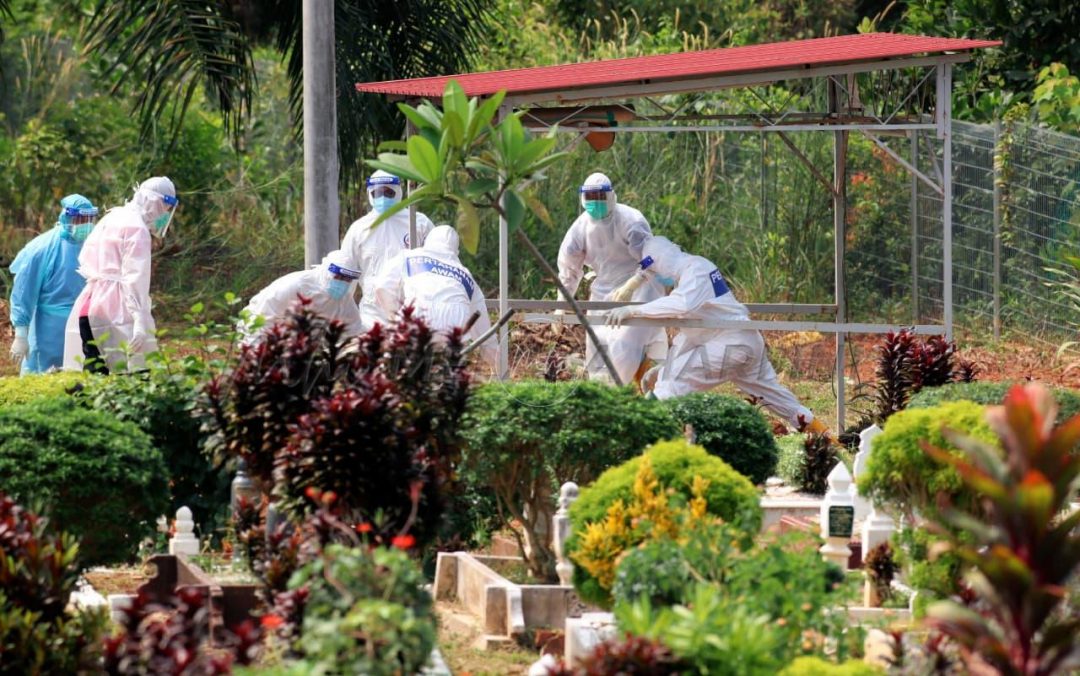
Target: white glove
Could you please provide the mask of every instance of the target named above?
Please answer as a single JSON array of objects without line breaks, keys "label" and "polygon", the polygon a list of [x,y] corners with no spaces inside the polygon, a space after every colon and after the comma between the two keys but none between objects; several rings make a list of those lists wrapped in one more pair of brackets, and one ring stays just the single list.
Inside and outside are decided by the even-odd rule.
[{"label": "white glove", "polygon": [[645,282],[645,275],[639,272],[632,276],[621,286],[612,293],[609,298],[610,301],[624,303],[630,301],[636,291]]},{"label": "white glove", "polygon": [[144,331],[136,330],[128,342],[128,348],[133,353],[137,353],[141,352],[146,343],[148,336]]},{"label": "white glove", "polygon": [[16,334],[10,348],[10,357],[16,364],[20,364],[26,357],[29,351],[29,345],[27,337],[27,327],[15,327]]},{"label": "white glove", "polygon": [[619,327],[626,319],[631,317],[633,313],[633,306],[625,306],[610,310],[606,315],[605,324],[610,327]]},{"label": "white glove", "polygon": [[141,316],[136,315],[134,321],[132,338],[128,341],[128,348],[133,353],[138,353],[142,351],[148,341],[149,335],[145,327],[145,324]]}]

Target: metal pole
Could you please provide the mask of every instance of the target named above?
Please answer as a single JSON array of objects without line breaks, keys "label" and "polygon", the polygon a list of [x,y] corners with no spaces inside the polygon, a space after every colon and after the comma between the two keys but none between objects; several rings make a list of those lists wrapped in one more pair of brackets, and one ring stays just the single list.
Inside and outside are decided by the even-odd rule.
[{"label": "metal pole", "polygon": [[[912,299],[913,323],[919,323],[919,288],[918,253],[918,178],[912,173],[911,180],[910,219],[911,227],[911,254],[912,286]],[[913,167],[918,168],[918,130],[910,132],[911,144],[911,163]]]},{"label": "metal pole", "polygon": [[946,330],[946,339],[951,341],[953,337],[953,262],[952,258],[953,220],[952,132],[951,102],[952,65],[947,63],[938,67],[939,84],[937,105],[942,109],[942,129],[940,134],[943,141],[943,164],[942,168],[944,193],[943,200],[943,288],[944,322]]},{"label": "metal pole", "polygon": [[[993,293],[993,337],[995,341],[1000,340],[1001,328],[1001,222],[1001,195],[999,183],[999,171],[998,164],[994,160],[993,165]],[[1001,134],[1001,123],[999,118],[994,121],[994,135],[993,154],[997,155],[997,149]]]},{"label": "metal pole", "polygon": [[339,164],[337,142],[336,107],[334,3],[323,0],[303,0],[302,11],[303,102],[304,144],[304,226],[305,264],[309,266],[318,264],[326,253],[338,248],[340,212],[338,190]]},{"label": "metal pole", "polygon": [[[408,208],[409,218],[409,240],[408,245],[410,249],[414,249],[419,246],[416,222],[417,208],[415,204],[410,204]],[[415,127],[411,121],[406,121],[406,141],[416,131]],[[410,180],[406,182],[406,189],[409,195],[415,188],[415,182]]]},{"label": "metal pole", "polygon": [[[836,323],[846,322],[845,300],[845,268],[844,255],[845,251],[846,189],[846,152],[848,131],[834,132],[833,203],[834,227],[834,291],[836,307]],[[841,432],[845,429],[846,394],[844,350],[845,334],[839,331],[835,334],[835,350],[837,433]],[[828,79],[829,90],[829,112],[836,115],[841,111],[840,92],[834,80]]]},{"label": "metal pole", "polygon": [[[500,214],[499,225],[499,313],[500,317],[505,316],[509,311],[509,237],[508,224],[504,215]],[[499,379],[504,380],[509,379],[509,328],[504,323],[499,332],[499,352],[498,375]],[[511,112],[510,107],[504,104],[499,109],[498,117],[499,121],[505,119]],[[503,212],[505,212],[505,201],[504,206]]]}]

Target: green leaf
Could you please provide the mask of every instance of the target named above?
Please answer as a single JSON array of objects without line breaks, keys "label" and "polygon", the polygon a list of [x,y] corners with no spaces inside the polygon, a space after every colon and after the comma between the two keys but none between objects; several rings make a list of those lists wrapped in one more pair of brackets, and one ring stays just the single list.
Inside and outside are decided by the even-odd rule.
[{"label": "green leaf", "polygon": [[515,191],[509,190],[504,193],[504,205],[508,226],[508,232],[513,233],[523,222],[526,212],[525,206],[520,196]]},{"label": "green leaf", "polygon": [[465,132],[463,118],[457,111],[448,111],[444,114],[443,121],[443,128],[442,135],[443,139],[449,138],[454,147],[461,147],[464,141],[464,136]]},{"label": "green leaf", "polygon": [[441,113],[429,103],[426,102],[417,108],[399,102],[398,107],[408,120],[415,126],[418,131],[426,128],[437,129],[441,128]]},{"label": "green leaf", "polygon": [[401,178],[419,182],[426,182],[424,178],[413,165],[409,158],[405,156],[389,153],[381,153],[378,160],[369,160],[365,163],[376,169],[381,169]]},{"label": "green leaf", "polygon": [[469,146],[490,127],[493,119],[505,97],[506,92],[504,90],[498,92],[478,106],[475,113],[469,121],[469,125],[466,131],[466,142]]},{"label": "green leaf", "polygon": [[189,310],[191,314],[196,315],[202,313],[205,307],[203,302],[198,302],[191,306]]},{"label": "green leaf", "polygon": [[425,183],[432,183],[440,180],[442,172],[442,166],[434,145],[427,139],[422,136],[412,136],[407,140],[408,150],[408,158]]},{"label": "green leaf", "polygon": [[520,152],[514,158],[514,165],[516,173],[523,175],[529,173],[528,168],[551,151],[557,142],[555,138],[542,137],[525,142],[521,148]]},{"label": "green leaf", "polygon": [[378,152],[394,152],[403,153],[407,152],[407,146],[405,141],[401,140],[391,140],[389,141],[384,141],[379,144],[377,148]]},{"label": "green leaf", "polygon": [[553,221],[548,210],[542,200],[540,200],[533,190],[529,190],[521,194],[529,208],[539,219],[543,223],[548,226],[553,226]]},{"label": "green leaf", "polygon": [[467,184],[465,188],[465,194],[470,197],[478,197],[488,193],[493,193],[498,190],[499,184],[497,180],[493,178],[482,177],[474,179]]},{"label": "green leaf", "polygon": [[443,102],[444,121],[447,113],[453,112],[464,122],[465,115],[468,113],[468,100],[461,85],[455,80],[450,80],[444,89]]},{"label": "green leaf", "polygon": [[480,232],[480,217],[474,205],[468,200],[455,195],[453,199],[457,202],[457,208],[456,228],[462,243],[467,251],[473,255],[477,254]]}]

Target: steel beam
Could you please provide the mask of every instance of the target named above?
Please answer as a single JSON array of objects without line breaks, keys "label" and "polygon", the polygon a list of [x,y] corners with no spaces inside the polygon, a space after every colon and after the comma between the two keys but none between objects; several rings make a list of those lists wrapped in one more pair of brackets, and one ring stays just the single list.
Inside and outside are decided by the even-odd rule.
[{"label": "steel beam", "polygon": [[[504,215],[500,212],[499,223],[499,315],[504,317],[509,310],[509,235],[508,223]],[[505,324],[500,328],[499,337],[498,376],[501,381],[509,378],[509,329]],[[502,121],[510,114],[512,109],[504,102],[500,107],[497,120]],[[503,211],[505,211],[505,197],[503,197]]]},{"label": "steel beam", "polygon": [[946,329],[946,338],[951,341],[953,337],[953,253],[952,249],[953,235],[953,187],[952,164],[952,119],[951,112],[952,64],[944,63],[938,67],[939,97],[936,107],[942,111],[943,125],[942,133],[943,147],[943,156],[942,167],[944,192],[943,197],[943,299],[944,324]]},{"label": "steel beam", "polygon": [[903,167],[916,178],[922,181],[929,187],[940,195],[944,194],[943,188],[934,182],[910,163],[904,159],[884,142],[869,132],[862,130],[862,134],[872,141],[895,161]]},{"label": "steel beam", "polygon": [[[921,335],[940,335],[945,333],[945,327],[938,325],[911,325],[818,321],[744,320],[691,320],[647,318],[630,318],[621,323],[625,326],[639,326],[708,329],[722,329],[801,332],[812,331],[841,335],[845,333],[866,334],[882,334],[907,328]],[[577,316],[572,315],[555,316],[545,313],[526,313],[520,318],[523,323],[546,324],[578,324]]]},{"label": "steel beam", "polygon": [[530,93],[506,96],[505,103],[515,108],[525,105],[546,102],[575,102],[591,100],[720,90],[728,88],[770,84],[781,81],[803,79],[908,68],[933,67],[945,63],[962,63],[971,60],[971,53],[957,53],[922,57],[867,61],[860,63],[826,66],[791,68],[767,72],[756,72],[672,81],[650,82],[647,78],[630,84]]},{"label": "steel beam", "polygon": [[[832,304],[795,304],[791,303],[769,304],[745,303],[751,313],[768,314],[835,314],[836,306]],[[555,300],[509,299],[508,304],[510,310],[535,312],[560,310],[569,311],[571,308],[568,302]],[[645,303],[639,302],[632,302],[624,303],[609,301],[577,301],[580,308],[586,311],[601,311],[629,305],[640,305]],[[493,311],[501,308],[501,299],[487,299],[486,304],[488,309]]]},{"label": "steel beam", "polygon": [[[632,133],[669,132],[675,133],[700,132],[811,132],[860,131],[864,130],[896,132],[912,130],[937,130],[936,125],[927,123],[893,124],[860,123],[842,124],[793,124],[772,125],[668,125],[646,126],[592,127],[573,126],[557,127],[557,132],[584,133],[594,132],[617,133]],[[532,125],[525,128],[535,133],[547,133],[552,127]]]}]

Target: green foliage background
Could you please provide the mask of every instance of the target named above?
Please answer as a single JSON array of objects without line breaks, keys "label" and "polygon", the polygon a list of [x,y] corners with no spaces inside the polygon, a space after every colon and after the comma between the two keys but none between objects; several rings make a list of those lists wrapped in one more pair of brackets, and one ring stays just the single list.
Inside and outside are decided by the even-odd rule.
[{"label": "green foliage background", "polygon": [[[175,178],[183,205],[154,265],[155,315],[177,319],[193,298],[231,288],[246,298],[274,278],[302,265],[302,156],[292,132],[287,59],[264,47],[253,52],[260,87],[234,149],[213,98],[199,89],[174,143],[165,130],[142,143],[133,104],[140,90],[136,82],[118,82],[110,60],[87,51],[86,26],[95,4],[89,0],[14,0],[12,17],[2,17],[4,40],[0,47],[0,217],[0,291],[6,299],[6,265],[23,244],[55,221],[58,198],[80,191],[105,208],[121,204],[136,181],[157,173]],[[747,0],[613,3],[606,0],[489,0],[487,36],[469,56],[475,71],[670,52],[847,33],[872,29],[1003,39],[1003,48],[978,53],[973,63],[957,69],[956,117],[986,122],[1017,102],[1030,101],[1041,121],[1075,130],[1076,73],[1080,71],[1080,4],[1039,1],[847,0]],[[581,146],[536,189],[556,226],[526,222],[531,239],[553,260],[565,228],[579,213],[576,188],[587,174],[601,168],[613,178],[621,200],[643,210],[656,231],[715,261],[745,301],[827,302],[832,289],[830,200],[811,175],[778,140],[751,134],[702,133],[619,138],[614,149],[601,155]],[[909,272],[906,176],[875,156],[868,141],[852,137],[848,259],[852,316],[903,318]],[[526,254],[511,245],[513,295],[536,298],[554,291]],[[497,283],[494,242],[482,242],[478,257],[465,257],[486,292]],[[829,139],[797,134],[794,141],[816,165],[829,163]],[[343,227],[368,209],[363,194],[345,187],[342,192]],[[791,93],[778,87],[762,94],[777,103]],[[434,208],[435,221],[449,220],[450,214]]]}]

